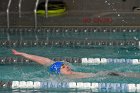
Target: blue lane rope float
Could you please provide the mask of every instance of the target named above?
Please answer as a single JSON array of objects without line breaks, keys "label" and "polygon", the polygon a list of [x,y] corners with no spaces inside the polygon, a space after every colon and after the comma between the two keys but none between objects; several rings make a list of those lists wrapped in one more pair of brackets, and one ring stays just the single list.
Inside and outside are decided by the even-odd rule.
[{"label": "blue lane rope float", "polygon": [[[75,58],[77,57],[73,58],[69,57],[70,58],[65,57],[67,58],[61,58],[57,57],[59,58],[52,58],[52,60],[57,61],[64,61],[72,63],[76,63],[89,64],[97,65],[104,64],[127,64],[138,65],[140,64],[140,60],[139,58],[137,59],[123,58]],[[11,57],[0,57],[0,64],[32,64],[36,63],[32,61],[24,58],[18,58],[20,57],[15,58]]]},{"label": "blue lane rope float", "polygon": [[139,84],[129,83],[131,84],[127,83],[107,83],[101,82],[103,83],[93,82],[56,82],[54,81],[50,82],[52,81],[48,82],[50,81],[45,82],[37,81],[11,81],[5,82],[7,81],[1,81],[0,84],[1,85],[0,88],[4,88],[19,89],[46,89],[52,88],[53,89],[92,89],[92,92],[140,92],[140,84],[138,83]]}]

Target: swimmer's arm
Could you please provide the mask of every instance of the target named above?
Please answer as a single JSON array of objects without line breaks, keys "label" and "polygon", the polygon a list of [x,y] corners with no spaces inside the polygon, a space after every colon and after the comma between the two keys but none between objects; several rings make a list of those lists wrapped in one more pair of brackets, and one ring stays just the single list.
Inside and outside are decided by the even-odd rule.
[{"label": "swimmer's arm", "polygon": [[93,73],[87,73],[77,72],[73,72],[73,74],[67,77],[70,78],[74,79],[78,78],[76,79],[80,78],[78,79],[83,78],[87,78],[99,76],[108,76],[106,75],[113,76],[125,77],[134,78],[140,78],[140,73],[136,72],[138,73],[134,72],[117,72],[103,71],[99,71],[101,72]]},{"label": "swimmer's arm", "polygon": [[106,75],[115,76],[125,76],[123,74],[116,72],[104,71],[100,71],[96,73],[90,73],[76,72],[72,72],[72,74],[68,77],[71,78],[76,78],[74,79],[79,78],[79,79],[82,78],[89,78],[99,76],[108,76]]},{"label": "swimmer's arm", "polygon": [[126,77],[133,78],[140,78],[140,73],[136,72],[107,72],[106,71],[107,75],[114,76]]},{"label": "swimmer's arm", "polygon": [[19,52],[13,49],[12,51],[14,55],[16,55],[21,56],[33,61],[42,65],[46,65],[45,66],[47,65],[48,66],[52,64],[53,64],[54,61],[48,58],[43,57],[29,54],[23,52]]},{"label": "swimmer's arm", "polygon": [[89,73],[77,72],[72,72],[72,74],[67,76],[68,78],[75,79],[86,78],[95,77],[97,75],[94,73]]},{"label": "swimmer's arm", "polygon": [[136,72],[114,72],[120,76],[124,77],[135,78],[140,78],[140,73]]}]

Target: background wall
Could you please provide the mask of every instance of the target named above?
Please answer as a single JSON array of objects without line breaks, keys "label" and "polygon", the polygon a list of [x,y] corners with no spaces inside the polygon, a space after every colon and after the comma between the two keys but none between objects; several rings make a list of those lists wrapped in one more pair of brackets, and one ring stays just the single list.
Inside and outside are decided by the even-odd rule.
[{"label": "background wall", "polygon": [[[34,11],[36,0],[22,0],[21,11],[22,11],[21,15],[23,16],[19,17],[18,10],[18,4],[20,0],[12,0],[10,7],[9,20],[9,25],[12,26],[34,26],[36,23],[38,27],[39,26],[50,26],[54,25],[58,26],[58,25],[62,26],[67,25],[79,25],[81,26],[86,25],[90,26],[97,25],[116,25],[127,26],[129,25],[140,26],[140,12],[135,12],[133,11],[133,7],[140,7],[140,0],[63,0],[67,5],[68,10],[64,16],[55,17],[51,17],[47,18],[44,16],[37,15],[37,18],[35,18],[35,14],[33,13]],[[0,0],[0,26],[7,26],[8,22],[8,18],[6,12],[9,0]],[[109,22],[93,22],[93,19],[98,17],[105,18],[109,18],[113,21]],[[86,17],[91,20],[91,21],[87,23],[83,22],[83,19]],[[46,0],[41,0],[38,2],[42,2]]]},{"label": "background wall", "polygon": [[[115,11],[116,8],[116,11],[132,11],[132,8],[135,6],[140,6],[140,0],[64,0],[62,1],[66,2],[69,9],[69,10],[76,11]],[[22,0],[22,11],[33,11],[33,8],[34,10],[36,0]],[[8,0],[0,0],[0,11],[6,11],[8,3]],[[12,11],[18,11],[18,6],[19,0],[12,0],[11,7],[10,6],[11,10]],[[45,0],[40,0],[40,2],[44,1]]]}]

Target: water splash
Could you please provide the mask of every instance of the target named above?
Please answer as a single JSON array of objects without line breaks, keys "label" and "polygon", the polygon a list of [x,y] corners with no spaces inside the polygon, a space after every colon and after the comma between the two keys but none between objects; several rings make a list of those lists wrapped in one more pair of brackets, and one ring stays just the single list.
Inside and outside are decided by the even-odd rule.
[{"label": "water splash", "polygon": [[[113,11],[117,14],[118,17],[122,17],[122,16],[115,7],[114,8],[115,3],[112,3],[108,0],[106,0],[105,3],[106,4],[111,7]],[[127,24],[127,21],[123,19],[124,20],[120,20],[123,22]],[[119,3],[120,3],[120,2],[119,1]]]}]

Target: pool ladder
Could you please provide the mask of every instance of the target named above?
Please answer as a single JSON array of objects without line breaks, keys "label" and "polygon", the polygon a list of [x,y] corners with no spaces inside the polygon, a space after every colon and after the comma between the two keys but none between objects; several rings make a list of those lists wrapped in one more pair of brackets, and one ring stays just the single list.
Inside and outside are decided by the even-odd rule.
[{"label": "pool ladder", "polygon": [[[7,19],[7,28],[11,27],[10,26],[10,8],[12,1],[13,0],[9,0],[8,3],[6,11]],[[37,18],[37,9],[39,2],[39,0],[36,0],[35,7],[33,11],[34,11],[34,27],[37,28],[37,23],[38,25]],[[22,16],[22,10],[21,12],[22,5],[22,1],[24,0],[19,0],[18,7],[18,14],[20,19]],[[46,19],[48,16],[48,8],[47,10],[48,6],[48,0],[45,0],[45,13],[46,11],[45,15],[46,13]]]}]

